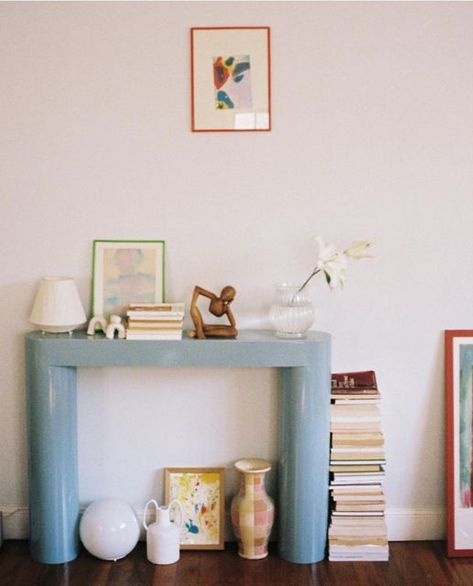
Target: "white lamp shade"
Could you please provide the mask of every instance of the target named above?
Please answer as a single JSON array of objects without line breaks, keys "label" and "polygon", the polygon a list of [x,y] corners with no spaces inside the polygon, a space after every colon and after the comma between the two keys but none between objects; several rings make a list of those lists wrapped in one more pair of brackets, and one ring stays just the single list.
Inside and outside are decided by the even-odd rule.
[{"label": "white lamp shade", "polygon": [[70,277],[45,277],[41,279],[38,291],[35,298],[29,321],[43,331],[59,333],[71,331],[86,322],[86,317],[74,279]]}]

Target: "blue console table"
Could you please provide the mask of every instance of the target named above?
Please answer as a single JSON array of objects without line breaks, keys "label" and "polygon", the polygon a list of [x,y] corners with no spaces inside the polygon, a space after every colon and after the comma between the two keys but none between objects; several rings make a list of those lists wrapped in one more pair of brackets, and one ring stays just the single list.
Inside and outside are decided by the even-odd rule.
[{"label": "blue console table", "polygon": [[330,386],[330,335],[312,331],[305,340],[278,340],[272,332],[260,330],[241,331],[237,340],[206,340],[184,339],[180,341],[145,341],[109,340],[98,334],[92,337],[80,332],[71,335],[32,333],[26,335],[26,386],[28,417],[30,534],[30,551],[34,559],[47,564],[62,563],[75,559],[79,552],[79,505],[77,443],[76,368],[81,367],[275,367],[281,369],[281,387],[278,476],[279,480],[279,498],[277,512],[279,527],[278,548],[281,557],[294,563],[313,563],[325,557],[328,510],[329,412]]}]

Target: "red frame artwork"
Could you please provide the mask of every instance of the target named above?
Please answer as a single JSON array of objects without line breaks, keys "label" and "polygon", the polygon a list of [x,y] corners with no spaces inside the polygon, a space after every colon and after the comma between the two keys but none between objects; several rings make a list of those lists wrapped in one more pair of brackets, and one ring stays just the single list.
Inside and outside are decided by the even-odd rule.
[{"label": "red frame artwork", "polygon": [[447,555],[451,557],[473,556],[473,393],[473,330],[445,330],[445,380],[446,402],[446,459],[447,511]]},{"label": "red frame artwork", "polygon": [[190,29],[191,39],[191,123],[193,132],[226,132],[271,131],[271,121],[270,28],[266,26],[245,26],[229,27],[195,27]]}]

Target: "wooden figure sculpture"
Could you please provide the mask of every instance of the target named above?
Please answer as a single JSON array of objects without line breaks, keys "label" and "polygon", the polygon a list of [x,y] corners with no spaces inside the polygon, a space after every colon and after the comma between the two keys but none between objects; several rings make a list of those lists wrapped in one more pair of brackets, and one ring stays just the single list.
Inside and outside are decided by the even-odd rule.
[{"label": "wooden figure sculpture", "polygon": [[[234,298],[236,293],[235,289],[231,286],[225,286],[222,290],[219,296],[196,285],[194,289],[190,310],[190,314],[196,329],[188,331],[188,335],[193,338],[204,339],[208,337],[221,337],[236,338],[238,334],[235,320],[230,305]],[[220,318],[226,316],[230,324],[206,324],[203,320],[202,315],[197,305],[198,300],[200,296],[210,299],[209,308],[209,312],[213,315]]]}]

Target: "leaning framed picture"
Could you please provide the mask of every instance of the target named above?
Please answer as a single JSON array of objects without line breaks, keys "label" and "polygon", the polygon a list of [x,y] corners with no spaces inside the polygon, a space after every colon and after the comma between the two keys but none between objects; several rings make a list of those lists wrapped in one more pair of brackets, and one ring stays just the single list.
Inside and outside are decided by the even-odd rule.
[{"label": "leaning framed picture", "polygon": [[176,499],[181,503],[183,510],[183,522],[181,532],[181,549],[224,549],[224,468],[166,468],[164,478],[165,498],[166,504]]},{"label": "leaning framed picture", "polygon": [[95,240],[93,244],[93,275],[92,298],[92,315],[97,316],[103,316],[107,318],[112,314],[124,316],[130,303],[160,303],[164,301],[164,275],[165,245],[164,241],[135,241]]},{"label": "leaning framed picture", "polygon": [[473,556],[473,417],[472,413],[473,399],[473,330],[446,330],[445,335],[445,361],[446,419],[447,475],[447,555],[452,557],[463,556]]},{"label": "leaning framed picture", "polygon": [[271,86],[270,63],[270,28],[266,26],[249,26],[247,27],[197,27],[191,29],[191,100],[192,130],[196,132],[215,131],[271,131]]}]

